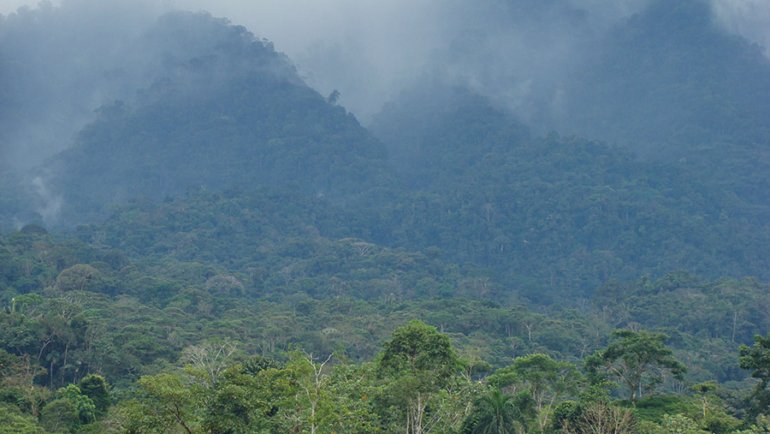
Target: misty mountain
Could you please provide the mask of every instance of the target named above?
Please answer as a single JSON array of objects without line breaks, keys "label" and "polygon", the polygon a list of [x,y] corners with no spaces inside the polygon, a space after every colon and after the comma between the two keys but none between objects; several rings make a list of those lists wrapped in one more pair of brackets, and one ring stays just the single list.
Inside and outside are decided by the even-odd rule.
[{"label": "misty mountain", "polygon": [[12,14],[0,18],[0,91],[2,98],[0,105],[0,155],[4,164],[27,169],[41,163],[46,158],[67,147],[76,133],[94,117],[94,112],[98,107],[115,99],[131,99],[139,87],[146,86],[152,78],[154,66],[161,60],[151,54],[164,41],[156,41],[154,46],[143,38],[144,33],[156,17],[150,8],[115,2],[82,2],[74,1],[57,8],[45,1],[36,8],[23,8]]},{"label": "misty mountain", "polygon": [[374,120],[370,128],[385,144],[393,167],[407,183],[419,189],[451,185],[459,179],[469,175],[469,170],[488,154],[509,152],[519,143],[532,137],[529,128],[515,117],[501,108],[494,105],[485,97],[465,87],[444,85],[437,81],[427,80],[402,92],[399,97],[387,104]]},{"label": "misty mountain", "polygon": [[123,202],[138,197],[157,199],[182,193],[189,189],[250,189],[256,186],[297,186],[308,194],[337,197],[364,190],[383,180],[384,149],[352,116],[304,84],[289,61],[268,43],[257,39],[243,28],[230,25],[209,15],[179,12],[164,16],[148,32],[148,38],[163,42],[168,49],[159,53],[163,61],[162,74],[132,102],[117,101],[99,108],[99,117],[80,132],[71,147],[49,161],[40,173],[54,194],[63,196],[65,217],[103,209],[106,204]]},{"label": "misty mountain", "polygon": [[[50,159],[27,179],[27,186],[9,189],[29,192],[27,210],[10,200],[4,213],[25,222],[33,209],[43,220],[64,223],[100,221],[110,205],[122,205],[136,199],[170,203],[189,192],[253,195],[255,191],[292,191],[282,212],[287,221],[297,217],[302,229],[271,242],[281,244],[300,235],[316,233],[331,240],[353,237],[388,248],[440,252],[448,262],[483,270],[513,291],[590,291],[607,280],[686,269],[712,278],[722,275],[767,275],[767,220],[770,210],[761,200],[767,180],[762,180],[762,103],[749,104],[765,78],[749,79],[766,64],[757,48],[714,26],[708,8],[700,1],[671,4],[655,2],[640,13],[617,21],[572,81],[563,81],[564,72],[553,75],[564,87],[565,105],[576,126],[589,128],[587,138],[543,133],[509,104],[487,95],[489,88],[461,84],[445,75],[425,76],[385,107],[368,132],[344,109],[306,85],[288,58],[243,28],[206,14],[168,13],[133,38],[147,48],[139,66],[114,72],[132,83],[143,83],[130,96],[100,106],[94,119],[79,132],[69,148]],[[516,19],[549,20],[585,30],[589,17],[559,1],[541,3]],[[236,245],[247,229],[201,234],[207,245]],[[214,205],[205,200],[163,209],[164,214],[185,211],[209,214]],[[175,225],[162,225],[150,246],[176,243]],[[638,160],[638,144],[672,151],[650,160]],[[109,225],[93,231],[116,246],[125,247]],[[319,201],[324,219],[304,218],[308,212],[307,203]],[[222,219],[199,219],[189,230],[196,233]],[[738,77],[725,82],[729,66],[722,57],[735,62]],[[472,38],[455,52],[467,56],[474,46]],[[515,1],[500,21],[517,17]],[[695,128],[701,136],[677,133]],[[483,67],[483,49],[474,67]],[[750,114],[728,111],[736,105]],[[590,137],[612,138],[610,145]],[[585,34],[581,45],[598,36]],[[690,152],[695,165],[681,157]],[[134,214],[121,210],[122,221]],[[707,93],[714,104],[701,103]],[[142,71],[143,80],[129,80]]]},{"label": "misty mountain", "polygon": [[[251,31],[205,12],[169,12],[153,0],[64,0],[0,18],[0,387],[0,431],[5,432],[433,432],[479,432],[495,428],[542,433],[599,431],[610,424],[619,432],[768,432],[770,389],[754,379],[767,373],[770,318],[770,181],[768,63],[760,49],[723,21],[731,12],[711,0],[489,0],[439,0],[375,3],[332,0],[340,16],[322,15],[326,1],[248,2],[255,10],[274,8],[319,24],[306,28],[286,26],[299,38],[359,18],[355,25],[335,29],[338,45],[320,43],[310,57],[320,79]],[[343,103],[364,114],[365,128]],[[495,411],[503,423],[488,424]]]},{"label": "misty mountain", "polygon": [[543,137],[532,134],[515,117],[481,97],[465,89],[422,86],[406,93],[379,115],[373,127],[391,151],[403,177],[417,192],[391,209],[394,238],[410,248],[440,247],[450,259],[495,270],[504,282],[517,282],[524,287],[531,284],[530,277],[550,288],[593,288],[606,279],[652,273],[657,275],[673,269],[697,270],[699,274],[762,274],[769,259],[764,248],[770,237],[763,223],[770,209],[743,202],[729,190],[721,189],[699,173],[674,164],[639,160],[627,150],[590,140],[553,134]]},{"label": "misty mountain", "polygon": [[770,119],[770,62],[763,55],[761,48],[738,36],[729,34],[716,23],[708,3],[700,0],[678,2],[656,1],[644,10],[619,24],[609,31],[594,51],[587,54],[587,60],[576,74],[577,80],[567,85],[557,125],[563,130],[612,141],[650,158],[698,161],[702,164],[717,165],[726,154],[739,153],[745,157],[756,158],[758,152],[767,154]]}]

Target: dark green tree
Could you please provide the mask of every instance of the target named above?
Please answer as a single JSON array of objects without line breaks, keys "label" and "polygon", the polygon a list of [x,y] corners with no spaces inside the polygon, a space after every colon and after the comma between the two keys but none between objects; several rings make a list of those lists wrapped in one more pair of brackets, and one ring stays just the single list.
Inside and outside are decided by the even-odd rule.
[{"label": "dark green tree", "polygon": [[90,398],[93,402],[95,406],[97,416],[104,415],[111,404],[111,400],[109,390],[109,385],[103,376],[96,374],[89,374],[79,381],[78,386],[82,394]]}]

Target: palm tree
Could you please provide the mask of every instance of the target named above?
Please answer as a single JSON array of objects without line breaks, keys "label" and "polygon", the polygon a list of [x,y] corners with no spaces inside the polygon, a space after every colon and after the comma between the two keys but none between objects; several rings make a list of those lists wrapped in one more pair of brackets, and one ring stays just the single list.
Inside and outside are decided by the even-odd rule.
[{"label": "palm tree", "polygon": [[523,432],[526,426],[525,414],[532,406],[531,397],[527,394],[520,394],[515,397],[504,394],[498,388],[482,397],[475,403],[474,410],[463,423],[462,434],[515,434]]}]

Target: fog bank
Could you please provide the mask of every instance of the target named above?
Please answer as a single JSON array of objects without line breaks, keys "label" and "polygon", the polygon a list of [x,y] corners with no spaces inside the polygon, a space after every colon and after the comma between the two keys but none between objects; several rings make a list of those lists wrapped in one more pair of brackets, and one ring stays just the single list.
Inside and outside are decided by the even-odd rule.
[{"label": "fog bank", "polygon": [[[246,27],[258,36],[272,41],[296,63],[303,78],[323,95],[339,90],[339,103],[353,112],[364,124],[401,90],[426,77],[469,87],[514,111],[524,120],[538,119],[538,113],[559,110],[562,83],[593,48],[593,42],[613,26],[645,8],[652,0],[492,0],[480,3],[466,0],[375,1],[371,0],[226,0],[65,0],[39,3],[20,0],[5,0],[0,7],[0,94],[5,102],[0,109],[0,125],[4,130],[0,152],[1,161],[28,168],[67,146],[72,136],[93,117],[94,109],[115,99],[128,99],[151,78],[153,48],[138,43],[143,31],[161,14],[172,9],[205,10]],[[724,28],[764,46],[770,46],[770,3],[762,0],[711,0],[715,18]],[[13,13],[20,5],[29,7]]]}]

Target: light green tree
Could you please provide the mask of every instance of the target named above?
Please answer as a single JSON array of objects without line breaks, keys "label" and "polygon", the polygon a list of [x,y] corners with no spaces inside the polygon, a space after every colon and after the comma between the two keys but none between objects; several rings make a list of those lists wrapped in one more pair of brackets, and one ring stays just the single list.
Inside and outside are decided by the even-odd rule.
[{"label": "light green tree", "polygon": [[[176,373],[162,373],[155,375],[142,377],[138,381],[143,393],[140,412],[145,425],[141,427],[145,432],[172,432],[177,428],[183,429],[186,433],[191,434],[196,431],[200,423],[202,407],[200,398],[191,390],[190,381],[180,374]],[[134,416],[129,413],[129,418]]]},{"label": "light green tree", "polygon": [[754,338],[754,344],[750,347],[746,345],[741,345],[739,351],[739,362],[742,369],[751,370],[751,376],[759,380],[752,394],[752,410],[753,416],[770,413],[770,390],[767,385],[770,385],[770,333],[765,337],[758,335]]},{"label": "light green tree", "polygon": [[586,359],[586,367],[590,379],[596,384],[609,379],[618,382],[626,387],[629,399],[633,404],[642,397],[644,393],[653,391],[663,380],[665,374],[669,374],[680,381],[686,370],[685,366],[674,357],[672,350],[665,345],[666,335],[644,331],[618,330],[613,333],[613,339],[607,347],[598,351]]},{"label": "light green tree", "polygon": [[697,422],[681,414],[670,415],[666,414],[663,418],[658,433],[663,434],[706,434],[709,432],[700,429]]},{"label": "light green tree", "polygon": [[41,434],[47,432],[37,424],[36,418],[28,414],[24,414],[21,412],[14,406],[7,404],[0,404],[0,434]]},{"label": "light green tree", "polygon": [[390,339],[385,344],[379,359],[378,368],[380,376],[386,380],[386,393],[393,397],[394,406],[402,411],[403,429],[408,434],[421,434],[425,432],[426,410],[431,397],[445,387],[458,372],[460,367],[458,359],[447,336],[438,332],[435,328],[419,321],[411,321],[394,331]]},{"label": "light green tree", "polygon": [[41,412],[41,422],[46,429],[50,432],[71,432],[75,431],[82,425],[93,422],[96,418],[96,408],[92,400],[87,396],[81,393],[80,389],[75,385],[71,384],[56,391],[56,398],[44,406]]},{"label": "light green tree", "polygon": [[527,391],[533,399],[537,413],[538,426],[541,431],[551,424],[554,408],[560,400],[576,394],[582,379],[577,369],[572,363],[554,360],[550,356],[543,354],[533,354],[516,358],[512,364],[507,367],[499,369],[488,378],[488,382],[496,387],[514,394],[520,391]]}]

